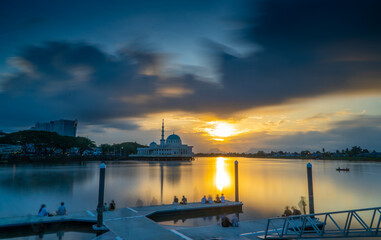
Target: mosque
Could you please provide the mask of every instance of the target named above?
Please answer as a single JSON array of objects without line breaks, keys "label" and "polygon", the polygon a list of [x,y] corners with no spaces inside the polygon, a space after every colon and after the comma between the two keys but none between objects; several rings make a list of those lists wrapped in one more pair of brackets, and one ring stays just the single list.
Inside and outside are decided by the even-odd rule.
[{"label": "mosque", "polygon": [[192,150],[193,146],[189,146],[185,144],[182,144],[181,138],[177,135],[173,133],[173,134],[169,135],[165,141],[164,136],[164,119],[162,122],[162,132],[160,142],[160,144],[153,142],[150,143],[149,147],[139,148],[137,150],[137,154],[130,156],[137,159],[142,160],[156,160],[161,161],[176,160],[192,160],[194,159]]}]

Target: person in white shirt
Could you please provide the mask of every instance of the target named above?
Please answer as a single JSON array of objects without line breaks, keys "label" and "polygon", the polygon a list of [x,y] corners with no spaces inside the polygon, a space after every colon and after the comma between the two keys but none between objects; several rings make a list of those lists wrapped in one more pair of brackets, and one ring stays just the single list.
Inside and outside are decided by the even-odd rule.
[{"label": "person in white shirt", "polygon": [[46,205],[44,204],[42,204],[40,209],[38,213],[38,216],[42,217],[43,216],[47,216],[48,214],[47,210],[46,209]]},{"label": "person in white shirt", "polygon": [[221,195],[220,201],[221,199],[221,203],[225,203],[225,197],[223,193]]},{"label": "person in white shirt", "polygon": [[66,215],[66,207],[64,206],[64,202],[61,202],[61,204],[58,209],[57,211],[57,215]]}]

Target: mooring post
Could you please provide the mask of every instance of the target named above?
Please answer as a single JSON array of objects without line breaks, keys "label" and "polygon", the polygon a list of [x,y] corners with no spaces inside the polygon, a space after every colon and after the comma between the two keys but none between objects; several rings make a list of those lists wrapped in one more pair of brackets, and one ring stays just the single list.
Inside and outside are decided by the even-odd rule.
[{"label": "mooring post", "polygon": [[313,164],[309,163],[307,165],[307,171],[308,185],[309,203],[309,212],[310,214],[314,214],[315,213],[314,208],[314,204],[313,187],[312,170],[312,165]]},{"label": "mooring post", "polygon": [[100,163],[100,169],[99,188],[98,204],[97,209],[97,227],[100,228],[103,226],[103,219],[104,201],[104,197],[105,179],[105,172],[106,166],[103,162],[101,165]]},{"label": "mooring post", "polygon": [[235,201],[238,202],[239,200],[238,184],[238,162],[236,159],[235,164]]}]

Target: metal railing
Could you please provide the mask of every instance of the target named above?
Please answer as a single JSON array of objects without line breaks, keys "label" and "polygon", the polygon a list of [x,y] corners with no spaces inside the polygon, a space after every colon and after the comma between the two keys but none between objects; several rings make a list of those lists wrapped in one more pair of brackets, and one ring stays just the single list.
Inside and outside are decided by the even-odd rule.
[{"label": "metal railing", "polygon": [[265,235],[261,238],[268,239],[296,239],[319,238],[331,238],[368,237],[372,237],[381,236],[380,230],[381,214],[381,207],[374,207],[376,208],[371,208],[351,210],[303,215],[284,217],[268,219]]}]

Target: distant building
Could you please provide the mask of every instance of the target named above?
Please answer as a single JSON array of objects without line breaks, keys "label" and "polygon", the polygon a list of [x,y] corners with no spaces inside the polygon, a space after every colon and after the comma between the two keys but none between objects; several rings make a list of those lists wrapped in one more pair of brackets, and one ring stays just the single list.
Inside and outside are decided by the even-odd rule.
[{"label": "distant building", "polygon": [[181,138],[178,135],[174,134],[169,135],[165,141],[164,137],[164,119],[162,125],[162,131],[160,143],[159,145],[155,142],[150,143],[149,147],[143,148],[137,148],[137,154],[131,156],[138,159],[149,160],[192,160],[194,155],[192,151],[193,146],[189,146],[185,144],[182,144]]},{"label": "distant building", "polygon": [[49,123],[43,123],[37,122],[33,128],[32,126],[32,130],[40,131],[44,131],[55,132],[63,136],[70,136],[75,137],[76,135],[78,121],[76,120],[65,120],[61,119],[61,120],[50,121]]}]

